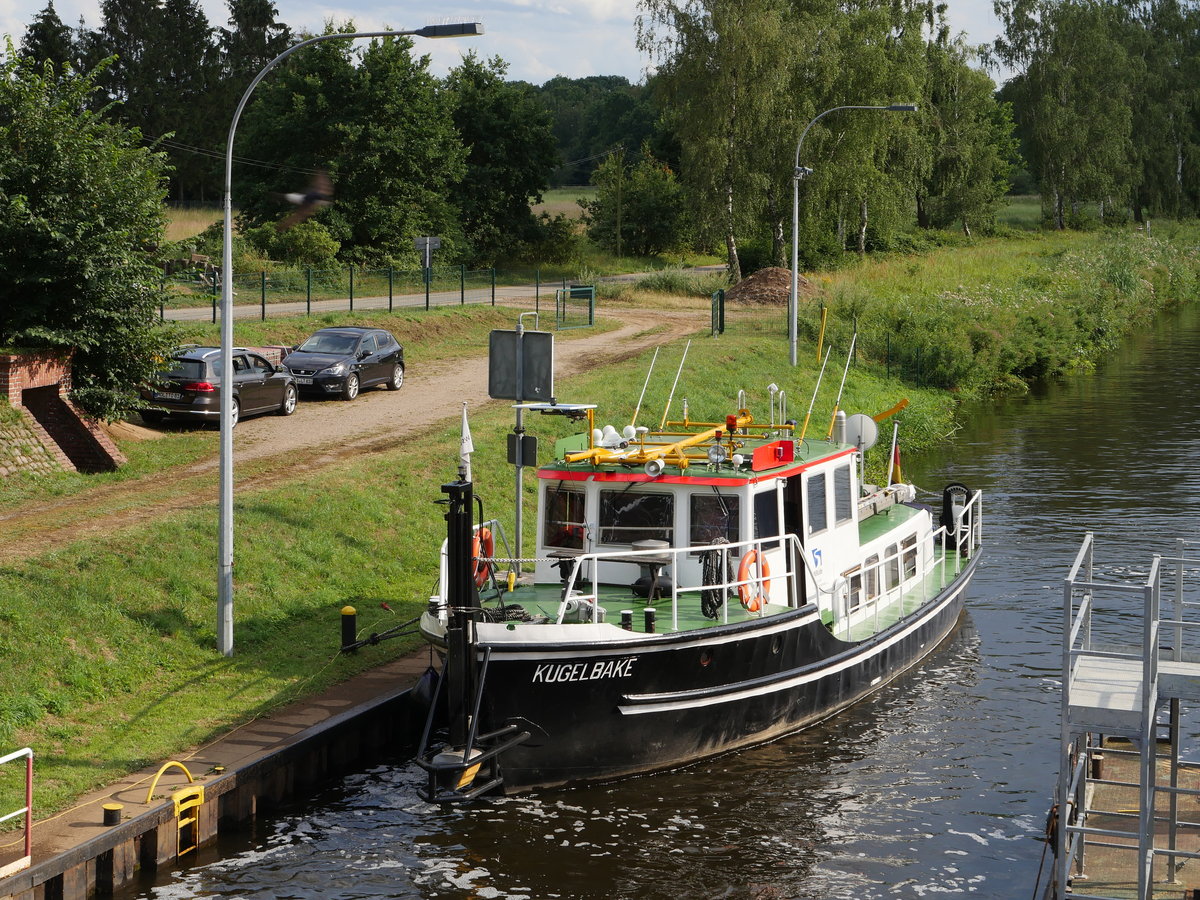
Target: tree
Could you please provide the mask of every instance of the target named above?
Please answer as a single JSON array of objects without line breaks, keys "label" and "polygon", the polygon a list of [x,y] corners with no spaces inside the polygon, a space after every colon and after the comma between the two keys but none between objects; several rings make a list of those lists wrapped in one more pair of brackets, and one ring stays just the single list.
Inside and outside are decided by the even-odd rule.
[{"label": "tree", "polygon": [[731,282],[740,280],[739,235],[752,227],[759,214],[765,186],[771,175],[759,149],[794,104],[786,91],[800,43],[792,29],[790,5],[781,0],[639,0],[638,47],[659,61],[658,79],[662,87],[670,121],[682,147],[681,171],[695,201],[700,222],[724,243]]},{"label": "tree", "polygon": [[1114,4],[1075,0],[1004,0],[996,5],[1006,32],[994,45],[997,56],[1012,67],[1025,69],[1009,83],[1017,120],[1042,190],[1044,203],[1056,228],[1065,228],[1078,203],[1095,200],[1103,204],[1127,203],[1131,198],[1136,154],[1132,128],[1133,87],[1143,82],[1144,68],[1140,58],[1130,53],[1132,31],[1125,11]]},{"label": "tree", "polygon": [[158,325],[158,306],[162,298],[159,272],[149,254],[163,234],[164,157],[143,147],[139,132],[107,121],[86,107],[95,90],[95,74],[57,73],[49,62],[43,67],[16,57],[10,41],[7,55],[0,63],[0,299],[0,344],[8,346],[74,348],[73,398],[93,414],[112,419],[137,402],[134,387],[154,373],[156,356],[169,350],[169,333]]},{"label": "tree", "polygon": [[464,153],[445,100],[428,68],[429,57],[412,58],[412,39],[399,37],[373,41],[360,55],[348,41],[326,41],[293,56],[262,82],[238,129],[238,154],[272,162],[279,168],[236,169],[235,193],[244,216],[251,225],[280,219],[285,208],[272,195],[303,189],[312,170],[328,169],[336,190],[334,204],[317,215],[342,247],[342,258],[358,262],[416,262],[412,239],[420,235],[441,235],[445,259],[462,247],[463,237],[450,195],[464,173]]},{"label": "tree", "polygon": [[446,87],[455,125],[467,151],[465,175],[453,189],[452,196],[475,263],[493,264],[500,255],[519,255],[520,246],[534,237],[537,224],[529,205],[540,200],[558,158],[549,115],[530,85],[503,80],[508,66],[498,57],[484,64],[470,51],[447,78]]},{"label": "tree", "polygon": [[93,108],[100,109],[115,101],[121,105],[113,113],[152,140],[171,139],[165,146],[175,171],[172,196],[180,200],[202,196],[205,182],[213,179],[214,167],[194,150],[211,142],[212,90],[217,83],[216,58],[211,29],[197,0],[103,0],[101,26],[86,43],[90,64],[95,65],[107,57],[116,57],[112,64],[99,70],[98,85],[103,89],[93,99]]},{"label": "tree", "polygon": [[682,186],[670,168],[652,156],[647,147],[643,147],[640,157],[633,167],[626,169],[623,152],[611,154],[594,172],[592,179],[597,188],[596,199],[582,203],[589,238],[610,251],[638,256],[645,256],[676,250],[686,242],[686,206]]},{"label": "tree", "polygon": [[41,64],[49,60],[57,71],[61,71],[63,65],[68,63],[78,68],[78,55],[71,29],[62,22],[55,10],[52,0],[47,5],[28,26],[20,46],[20,55]]},{"label": "tree", "polygon": [[558,76],[544,83],[538,91],[541,100],[552,116],[554,136],[561,155],[560,166],[552,176],[554,185],[580,185],[588,183],[592,172],[615,147],[637,148],[657,134],[658,111],[650,85],[633,85],[623,76],[591,76],[575,79]]},{"label": "tree", "polygon": [[957,222],[968,236],[973,224],[990,221],[1007,191],[1017,153],[1009,105],[997,102],[994,83],[984,72],[969,66],[970,53],[960,38],[951,44],[939,39],[928,46],[929,77],[922,105],[925,134],[929,135],[931,159],[928,172],[917,193],[917,221],[922,228],[946,228]]}]

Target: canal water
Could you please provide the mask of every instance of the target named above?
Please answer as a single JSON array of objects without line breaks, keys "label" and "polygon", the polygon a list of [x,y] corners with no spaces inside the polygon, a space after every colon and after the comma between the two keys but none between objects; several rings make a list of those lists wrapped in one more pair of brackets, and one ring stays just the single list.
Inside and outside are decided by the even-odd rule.
[{"label": "canal water", "polygon": [[609,785],[497,800],[465,809],[436,809],[417,798],[420,770],[401,758],[349,777],[308,804],[256,825],[256,832],[223,841],[217,859],[177,873],[136,895],[145,898],[665,898],[920,898],[963,895],[991,898],[1032,898],[1043,853],[1042,834],[1056,778],[1062,583],[1085,530],[1096,531],[1099,570],[1107,577],[1145,573],[1152,552],[1170,553],[1175,537],[1195,536],[1200,522],[1200,310],[1189,309],[1146,328],[1094,376],[1075,378],[975,410],[947,452],[928,457],[905,473],[933,492],[952,479],[985,491],[986,548],[959,632],[926,664],[838,718],[790,738],[674,772]]}]

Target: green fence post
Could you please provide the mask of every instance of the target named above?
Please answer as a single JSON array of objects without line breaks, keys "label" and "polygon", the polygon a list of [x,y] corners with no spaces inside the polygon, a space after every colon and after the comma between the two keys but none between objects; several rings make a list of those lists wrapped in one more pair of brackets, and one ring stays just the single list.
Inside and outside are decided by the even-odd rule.
[{"label": "green fence post", "polygon": [[491,273],[491,305],[495,307],[496,283],[496,270],[494,266],[490,269]]},{"label": "green fence post", "polygon": [[349,308],[352,313],[354,309],[354,266],[352,263],[349,267]]},{"label": "green fence post", "polygon": [[311,316],[312,272],[311,267],[306,267],[306,315]]},{"label": "green fence post", "polygon": [[212,323],[215,324],[217,320],[218,292],[217,278],[214,276],[212,279]]},{"label": "green fence post", "polygon": [[394,271],[393,266],[389,265],[388,270],[388,307],[390,313],[393,308],[393,281]]},{"label": "green fence post", "polygon": [[261,309],[260,320],[265,321],[265,313],[266,301],[265,297],[266,291],[266,274],[264,269],[260,273],[260,299]]},{"label": "green fence post", "polygon": [[460,305],[465,305],[465,264],[460,264]]}]

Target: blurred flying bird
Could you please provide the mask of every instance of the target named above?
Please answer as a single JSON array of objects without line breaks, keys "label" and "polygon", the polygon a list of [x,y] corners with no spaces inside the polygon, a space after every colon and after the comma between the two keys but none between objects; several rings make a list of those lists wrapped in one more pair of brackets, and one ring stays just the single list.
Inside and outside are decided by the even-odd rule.
[{"label": "blurred flying bird", "polygon": [[304,221],[320,209],[331,204],[333,197],[333,187],[327,172],[320,170],[314,174],[312,181],[304,193],[288,193],[277,196],[297,206],[295,210],[277,225],[278,231],[284,231]]}]

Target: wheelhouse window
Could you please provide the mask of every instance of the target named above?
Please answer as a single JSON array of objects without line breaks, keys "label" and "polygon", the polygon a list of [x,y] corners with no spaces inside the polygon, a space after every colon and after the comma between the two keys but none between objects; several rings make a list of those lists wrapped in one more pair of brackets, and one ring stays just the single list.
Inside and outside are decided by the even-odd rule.
[{"label": "wheelhouse window", "polygon": [[735,495],[728,496],[713,494],[693,494],[690,499],[689,538],[689,545],[701,545],[710,544],[720,539],[733,543],[739,539],[739,497]]},{"label": "wheelhouse window", "polygon": [[811,474],[807,481],[807,489],[806,493],[807,507],[808,531],[809,535],[824,531],[827,527],[827,511],[826,500],[827,496],[826,477],[825,472]]},{"label": "wheelhouse window", "polygon": [[853,508],[851,488],[851,466],[847,464],[835,470],[833,474],[834,478],[835,523],[840,524],[851,519],[853,515]]},{"label": "wheelhouse window", "polygon": [[620,491],[601,491],[599,516],[600,542],[608,544],[631,544],[636,541],[652,539],[663,540],[673,544],[674,498],[672,494],[640,493],[624,490]]},{"label": "wheelhouse window", "polygon": [[584,491],[560,488],[548,490],[546,499],[543,538],[545,546],[552,547],[583,550],[586,530],[585,497]]},{"label": "wheelhouse window", "polygon": [[773,489],[759,493],[754,496],[754,527],[755,537],[773,537],[779,535],[780,529],[777,492]]}]

